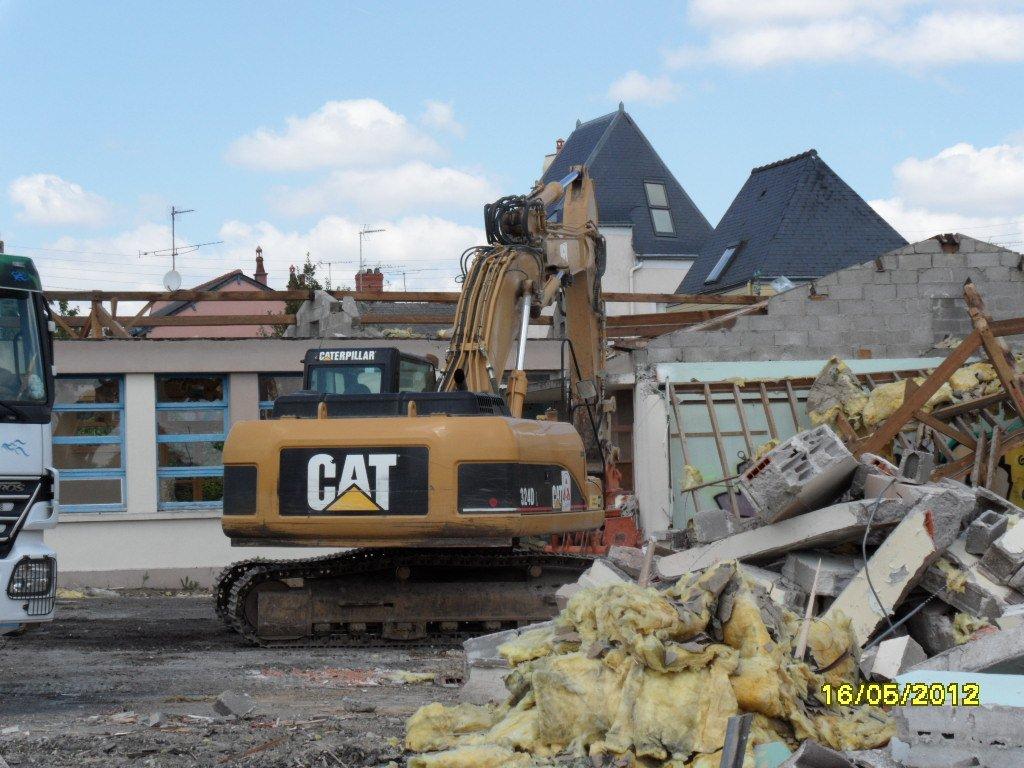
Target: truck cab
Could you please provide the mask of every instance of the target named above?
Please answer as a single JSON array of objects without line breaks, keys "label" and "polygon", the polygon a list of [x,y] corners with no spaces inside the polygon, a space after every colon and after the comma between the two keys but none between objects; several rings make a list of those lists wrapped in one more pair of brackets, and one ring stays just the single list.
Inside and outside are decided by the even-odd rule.
[{"label": "truck cab", "polygon": [[395,348],[310,349],[303,360],[304,370],[303,390],[325,394],[374,394],[408,392],[432,392],[436,390],[436,361],[404,353]]},{"label": "truck cab", "polygon": [[52,334],[48,311],[34,264],[28,258],[0,253],[0,634],[52,618],[56,591],[56,554],[44,542],[44,531],[57,523],[56,474],[52,466],[51,415],[54,393]]}]

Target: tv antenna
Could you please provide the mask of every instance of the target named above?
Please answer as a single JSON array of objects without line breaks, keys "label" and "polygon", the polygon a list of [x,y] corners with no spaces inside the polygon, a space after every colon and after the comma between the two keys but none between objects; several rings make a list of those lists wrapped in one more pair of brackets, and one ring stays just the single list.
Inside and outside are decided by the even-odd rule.
[{"label": "tv antenna", "polygon": [[139,251],[139,257],[146,256],[156,256],[170,253],[172,262],[170,271],[165,274],[163,281],[165,289],[172,292],[178,290],[181,284],[181,275],[176,269],[176,256],[193,252],[205,246],[223,243],[225,241],[210,241],[186,246],[179,251],[176,244],[176,220],[179,215],[194,212],[196,209],[179,209],[172,205],[170,209],[172,242],[171,249],[159,249],[147,251]]},{"label": "tv antenna", "polygon": [[363,244],[364,238],[368,235],[376,233],[381,233],[387,230],[383,228],[373,229],[364,229],[359,230],[359,272],[362,272],[364,268],[363,253]]}]

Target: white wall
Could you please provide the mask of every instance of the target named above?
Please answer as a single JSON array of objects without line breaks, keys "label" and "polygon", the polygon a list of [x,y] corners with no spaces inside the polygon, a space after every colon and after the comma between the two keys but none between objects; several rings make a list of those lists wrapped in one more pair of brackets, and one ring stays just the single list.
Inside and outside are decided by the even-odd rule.
[{"label": "white wall", "polygon": [[634,490],[639,504],[641,521],[646,535],[671,527],[673,500],[670,486],[667,405],[664,395],[653,378],[637,376],[634,393],[633,455]]},{"label": "white wall", "polygon": [[[666,259],[658,258],[638,259],[633,250],[631,227],[600,227],[606,241],[607,255],[607,266],[602,282],[603,291],[611,292],[673,293],[693,263],[692,259]],[[652,303],[634,303],[608,302],[607,313],[613,315],[651,313],[663,310],[665,306]]]}]

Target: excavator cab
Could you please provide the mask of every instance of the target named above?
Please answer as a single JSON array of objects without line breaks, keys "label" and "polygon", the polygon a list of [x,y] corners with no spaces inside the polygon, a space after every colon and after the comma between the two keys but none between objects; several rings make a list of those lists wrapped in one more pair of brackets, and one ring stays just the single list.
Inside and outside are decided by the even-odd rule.
[{"label": "excavator cab", "polygon": [[303,360],[304,368],[303,391],[327,394],[373,394],[407,392],[430,392],[436,390],[436,359],[420,357],[402,352],[395,348],[350,348],[346,349],[310,349]]}]

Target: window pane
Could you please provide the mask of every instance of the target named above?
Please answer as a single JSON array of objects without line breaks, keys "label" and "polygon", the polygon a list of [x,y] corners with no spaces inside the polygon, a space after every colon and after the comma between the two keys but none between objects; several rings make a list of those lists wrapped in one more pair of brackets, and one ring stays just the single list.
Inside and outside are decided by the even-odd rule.
[{"label": "window pane", "polygon": [[223,494],[223,477],[188,477],[186,478],[160,478],[160,502],[205,502],[222,500]]},{"label": "window pane", "polygon": [[205,402],[218,402],[224,399],[224,382],[222,376],[198,377],[174,376],[159,376],[156,383],[158,402],[164,403]]},{"label": "window pane", "polygon": [[216,442],[158,443],[158,459],[160,467],[198,467],[221,466],[224,442]]},{"label": "window pane", "polygon": [[668,207],[667,195],[664,184],[645,182],[645,187],[649,205],[655,207]]},{"label": "window pane", "polygon": [[381,393],[382,369],[378,366],[346,365],[317,366],[312,369],[311,386],[315,391],[333,394],[376,394]]},{"label": "window pane", "polygon": [[651,213],[656,234],[674,234],[674,229],[671,217],[670,211],[663,209],[651,209]]},{"label": "window pane", "polygon": [[119,434],[121,415],[119,411],[66,411],[62,412],[56,411],[52,414],[51,423],[54,437],[65,437],[108,436]]},{"label": "window pane", "polygon": [[115,404],[120,401],[120,379],[116,377],[96,377],[92,378],[57,378],[56,383],[56,404],[85,404],[92,403]]},{"label": "window pane", "polygon": [[71,479],[62,477],[59,482],[60,505],[117,504],[122,504],[121,487],[121,480],[116,478],[94,479]]},{"label": "window pane", "polygon": [[176,409],[157,411],[157,418],[158,434],[162,435],[201,434],[222,434],[225,430],[225,412],[221,409],[203,410]]},{"label": "window pane", "polygon": [[119,469],[122,465],[121,444],[103,444],[99,445],[53,445],[53,458],[55,466],[59,469]]},{"label": "window pane", "polygon": [[302,386],[302,378],[301,374],[278,375],[260,374],[258,379],[259,401],[272,401],[279,396],[293,393],[300,390]]},{"label": "window pane", "polygon": [[399,369],[399,391],[406,392],[421,392],[432,390],[434,384],[430,364],[411,360],[401,359]]}]

